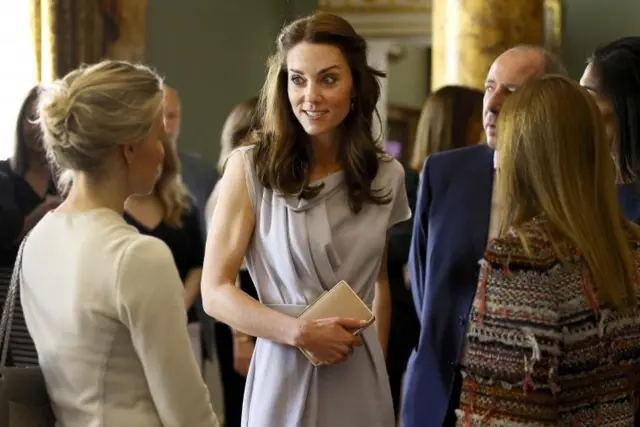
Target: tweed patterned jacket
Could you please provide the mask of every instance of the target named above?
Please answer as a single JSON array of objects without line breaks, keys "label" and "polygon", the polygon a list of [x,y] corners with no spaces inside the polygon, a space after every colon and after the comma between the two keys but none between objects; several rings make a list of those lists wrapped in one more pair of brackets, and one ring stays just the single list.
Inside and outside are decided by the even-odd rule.
[{"label": "tweed patterned jacket", "polygon": [[[458,427],[493,426],[507,427],[534,426],[633,426],[640,369],[640,309],[625,313],[617,312],[598,300],[579,250],[572,250],[572,254],[563,259],[559,258],[545,232],[544,220],[535,220],[525,227],[530,253],[526,254],[518,237],[512,231],[490,243],[483,259],[478,288],[470,314],[466,353],[463,359],[463,382],[460,406],[456,412]],[[640,243],[630,238],[630,243],[640,256]]]}]

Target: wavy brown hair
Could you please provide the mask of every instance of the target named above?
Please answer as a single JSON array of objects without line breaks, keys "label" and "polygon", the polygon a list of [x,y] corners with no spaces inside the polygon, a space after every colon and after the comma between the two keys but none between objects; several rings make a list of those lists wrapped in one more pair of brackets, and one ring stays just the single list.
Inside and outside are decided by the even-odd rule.
[{"label": "wavy brown hair", "polygon": [[390,159],[377,144],[372,133],[373,118],[380,93],[378,77],[385,77],[385,74],[369,66],[367,60],[367,43],[346,20],[336,15],[325,13],[318,13],[297,20],[283,28],[277,40],[277,52],[268,60],[268,75],[262,90],[259,103],[260,130],[255,132],[247,142],[256,146],[254,159],[257,176],[264,187],[278,192],[284,196],[291,196],[307,199],[315,197],[323,185],[309,185],[310,139],[295,117],[289,102],[287,90],[287,67],[286,60],[289,50],[300,43],[322,44],[334,46],[340,49],[349,65],[353,78],[353,107],[339,128],[338,160],[344,170],[350,209],[355,213],[360,211],[364,203],[385,204],[391,202],[388,194],[379,195],[380,190],[372,189],[372,182],[377,175],[380,161]]}]

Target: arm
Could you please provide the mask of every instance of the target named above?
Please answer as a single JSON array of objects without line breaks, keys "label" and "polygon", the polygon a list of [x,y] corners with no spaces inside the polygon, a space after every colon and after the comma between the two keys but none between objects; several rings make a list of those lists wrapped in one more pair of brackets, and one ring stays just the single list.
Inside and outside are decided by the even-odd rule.
[{"label": "arm", "polygon": [[200,216],[196,206],[192,202],[191,210],[184,218],[184,228],[189,237],[190,243],[189,266],[189,270],[184,282],[185,291],[184,296],[185,308],[188,309],[195,303],[200,294],[200,290],[202,275],[202,267],[204,259],[204,250],[202,238]]},{"label": "arm", "polygon": [[[255,338],[231,328],[233,343],[233,358],[234,370],[240,375],[247,377],[251,360],[255,346]],[[238,275],[236,282],[236,286],[241,289],[240,275]]]},{"label": "arm", "polygon": [[236,152],[227,161],[225,172],[221,180],[218,198],[212,219],[206,247],[202,286],[203,303],[206,312],[213,317],[248,335],[261,337],[287,345],[295,345],[300,324],[297,319],[270,309],[249,296],[236,286],[236,279],[255,226],[255,218],[244,169],[244,153]]},{"label": "arm", "polygon": [[208,393],[192,350],[186,326],[187,322],[183,299],[183,288],[169,248],[158,239],[144,237],[131,244],[124,252],[119,264],[117,288],[118,311],[120,319],[129,329],[132,342],[143,368],[155,406],[163,425],[167,427],[213,427],[219,425],[211,407]]},{"label": "arm", "polygon": [[353,346],[361,344],[360,339],[348,331],[363,327],[363,322],[352,319],[335,318],[312,321],[305,321],[289,316],[267,307],[248,295],[236,286],[236,280],[256,222],[245,171],[245,153],[237,150],[227,161],[207,243],[202,285],[202,294],[205,311],[210,315],[242,333],[267,339],[272,341],[305,349],[320,361],[329,364],[342,362],[351,352]]},{"label": "arm", "polygon": [[184,282],[184,304],[186,309],[188,309],[195,303],[197,298],[200,293],[201,280],[202,276],[202,267],[190,269]]},{"label": "arm", "polygon": [[376,318],[375,322],[381,346],[386,358],[391,316],[391,298],[387,270],[387,248],[384,249],[381,266],[376,284],[374,301],[373,302],[373,311]]},{"label": "arm", "polygon": [[428,224],[430,204],[431,202],[429,176],[429,158],[427,158],[423,167],[419,185],[414,220],[411,246],[409,254],[409,263],[410,279],[412,294],[417,314],[419,318],[421,313],[425,287],[427,255],[428,235]]}]

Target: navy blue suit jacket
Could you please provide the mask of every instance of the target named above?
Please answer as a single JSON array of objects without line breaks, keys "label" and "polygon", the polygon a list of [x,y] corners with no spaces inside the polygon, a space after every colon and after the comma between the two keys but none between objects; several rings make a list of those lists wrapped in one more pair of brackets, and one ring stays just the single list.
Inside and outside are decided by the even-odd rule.
[{"label": "navy blue suit jacket", "polygon": [[618,200],[621,208],[625,216],[628,220],[640,225],[640,195],[638,192],[638,188],[637,184],[617,184]]},{"label": "navy blue suit jacket", "polygon": [[431,155],[425,162],[420,182],[409,261],[414,302],[421,325],[419,341],[410,358],[405,379],[402,427],[439,427],[452,425],[453,410],[457,407],[459,396],[459,366],[468,315],[476,290],[479,273],[479,263],[486,248],[490,218],[494,170],[492,149],[484,144]]}]

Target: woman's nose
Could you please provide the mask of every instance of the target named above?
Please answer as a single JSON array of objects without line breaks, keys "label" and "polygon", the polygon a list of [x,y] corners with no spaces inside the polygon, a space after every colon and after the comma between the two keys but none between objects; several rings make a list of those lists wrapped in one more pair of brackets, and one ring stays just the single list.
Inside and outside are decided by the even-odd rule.
[{"label": "woman's nose", "polygon": [[321,99],[321,90],[316,83],[310,83],[306,86],[305,91],[305,100],[309,102],[316,102]]}]

